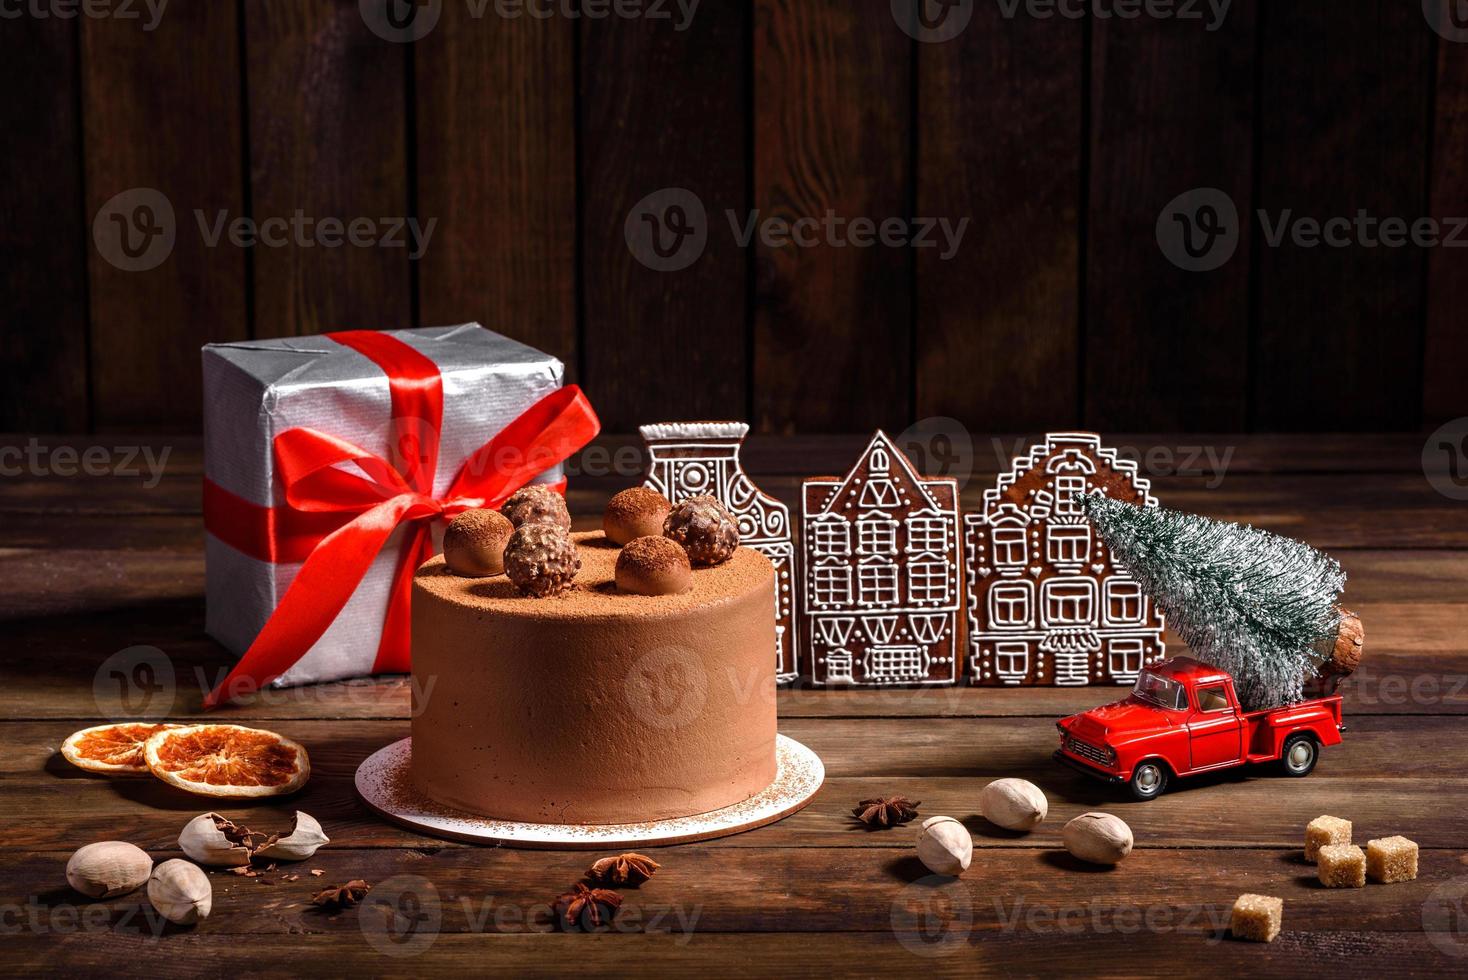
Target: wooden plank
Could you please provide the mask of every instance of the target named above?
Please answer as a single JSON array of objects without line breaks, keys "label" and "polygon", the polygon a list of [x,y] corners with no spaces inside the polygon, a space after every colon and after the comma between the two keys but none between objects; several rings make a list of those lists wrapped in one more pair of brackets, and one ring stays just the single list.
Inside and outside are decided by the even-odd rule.
[{"label": "wooden plank", "polygon": [[[1392,887],[1331,892],[1321,888],[1299,850],[1203,849],[1135,851],[1117,873],[1086,873],[1055,850],[1027,847],[981,850],[971,874],[945,884],[917,885],[922,866],[885,848],[730,848],[695,844],[655,852],[662,867],[651,881],[623,892],[617,931],[713,936],[731,933],[891,933],[934,886],[968,913],[955,921],[992,939],[1009,932],[1060,932],[1050,917],[1063,910],[1086,932],[1125,928],[1129,917],[1138,928],[1147,909],[1160,932],[1202,936],[1226,930],[1233,900],[1242,888],[1256,888],[1286,899],[1286,924],[1292,932],[1333,932],[1347,915],[1354,929],[1389,934],[1423,931],[1422,905],[1434,888],[1463,869],[1451,851],[1421,851],[1418,880]],[[254,879],[212,870],[213,908],[203,934],[270,937],[310,935],[324,939],[355,936],[390,894],[412,889],[443,934],[479,933],[505,935],[554,931],[553,900],[584,873],[594,854],[453,848],[433,851],[328,847],[305,863],[285,864]],[[41,886],[61,883],[66,852],[19,853],[0,874],[0,904],[23,908]],[[121,921],[152,928],[147,900],[141,891],[91,904],[61,888],[45,888],[37,917],[58,916],[57,906],[75,903],[127,935]],[[371,882],[379,895],[358,912],[329,913],[308,903],[314,891],[355,878]],[[913,827],[868,836],[914,838]],[[771,901],[771,883],[779,881],[780,901]]]},{"label": "wooden plank", "polygon": [[[419,247],[412,231],[403,227],[409,200],[405,149],[404,48],[373,37],[355,0],[305,5],[284,0],[247,0],[244,7],[251,205],[256,222],[295,222],[301,214],[300,231],[281,231],[279,246],[263,241],[252,250],[255,337],[311,334],[339,329],[412,326],[409,258]],[[379,244],[388,235],[396,246]]]},{"label": "wooden plank", "polygon": [[6,298],[6,341],[0,349],[0,372],[8,380],[0,392],[0,428],[30,431],[82,430],[89,425],[87,342],[86,269],[88,218],[83,216],[81,125],[78,117],[77,22],[56,17],[22,17],[8,20],[0,37],[0,89],[11,94],[7,108],[11,138],[0,167],[0,291]]},{"label": "wooden plank", "polygon": [[[1050,759],[1059,739],[1052,718],[1041,716],[997,718],[927,717],[916,723],[910,718],[865,717],[781,718],[780,731],[808,746],[822,758],[828,777],[879,782],[888,778],[949,777],[996,778],[1014,776],[1032,779],[1044,786],[1058,785],[1068,773]],[[1400,755],[1404,742],[1450,746],[1468,726],[1461,717],[1397,717],[1378,715],[1351,715],[1343,744],[1322,748],[1319,766],[1309,779],[1362,781],[1400,776]],[[403,720],[281,720],[280,731],[300,741],[311,752],[313,778],[350,779],[363,759],[378,748],[408,734]],[[61,742],[76,728],[68,721],[4,722],[12,751],[0,761],[0,777],[35,786],[76,778],[95,783],[55,754]],[[1463,778],[1461,753],[1441,752],[1412,760],[1411,773],[1435,781]],[[1281,785],[1267,765],[1246,768],[1243,780]],[[427,699],[448,688],[423,687]],[[1093,704],[1102,700],[1107,692],[1093,692]]]},{"label": "wooden plank", "polygon": [[757,0],[755,7],[754,205],[761,220],[841,219],[839,246],[832,235],[812,233],[818,244],[756,245],[753,387],[753,422],[761,431],[825,431],[883,426],[898,432],[910,421],[912,250],[874,242],[863,248],[850,243],[851,223],[861,218],[874,224],[909,217],[912,40],[895,25],[889,0],[806,0]]},{"label": "wooden plank", "polygon": [[[186,0],[172,3],[150,32],[141,31],[139,20],[81,17],[87,217],[93,217],[93,248],[89,250],[90,356],[95,423],[99,428],[198,428],[202,410],[198,346],[206,342],[244,339],[246,335],[246,255],[223,234],[212,247],[208,239],[222,211],[227,221],[243,217],[238,16],[234,4]],[[170,251],[166,229],[175,233]],[[199,211],[209,234],[199,227]]]},{"label": "wooden plank", "polygon": [[[1461,365],[1468,362],[1468,331],[1462,330],[1462,283],[1468,276],[1468,260],[1462,248],[1436,248],[1428,252],[1422,399],[1423,422],[1434,425],[1468,414],[1461,383]],[[1437,45],[1429,202],[1429,214],[1440,221],[1464,220],[1463,203],[1468,197],[1468,45],[1464,33],[1446,19],[1453,6],[1445,3],[1439,5],[1444,35]],[[1468,228],[1455,236],[1468,243]]]},{"label": "wooden plank", "polygon": [[439,219],[434,244],[420,264],[420,321],[426,325],[474,321],[563,358],[574,378],[578,362],[576,292],[575,21],[562,16],[470,19],[472,4],[447,3],[436,28],[414,45],[419,213]]},{"label": "wooden plank", "polygon": [[[572,942],[559,935],[498,935],[434,934],[434,941],[400,949],[384,936],[373,946],[360,933],[340,936],[271,936],[269,951],[229,935],[213,936],[207,927],[195,932],[171,932],[160,941],[150,936],[101,933],[54,935],[23,934],[12,938],[16,970],[32,972],[116,973],[117,964],[148,957],[150,974],[160,977],[196,977],[200,963],[232,976],[258,973],[277,962],[281,973],[372,973],[384,970],[383,947],[409,956],[401,960],[415,975],[458,976],[482,974],[487,965],[508,975],[538,976],[561,964],[587,980],[623,978],[633,962],[639,976],[656,977],[728,972],[731,962],[753,975],[790,977],[820,975],[885,976],[895,969],[920,969],[923,977],[952,977],[1081,974],[1108,963],[1125,964],[1129,977],[1175,977],[1179,958],[1186,957],[1190,976],[1230,978],[1271,975],[1461,975],[1461,961],[1452,942],[1442,937],[1341,930],[1316,933],[1288,930],[1266,949],[1244,942],[1225,942],[1201,933],[1156,941],[1139,955],[1140,938],[1133,930],[1074,934],[1019,932],[994,935],[979,930],[950,932],[946,919],[938,918],[926,938],[909,932],[905,944],[894,934],[733,934],[700,936],[694,941],[663,935],[592,936]],[[398,939],[405,944],[413,938],[405,931]]]},{"label": "wooden plank", "polygon": [[1072,425],[1079,421],[1078,374],[1079,215],[1084,31],[1079,19],[1006,17],[997,5],[977,5],[966,28],[949,41],[917,44],[916,209],[920,215],[972,219],[959,250],[949,257],[936,247],[916,251],[916,417],[951,417],[974,429]]},{"label": "wooden plank", "polygon": [[[1150,425],[1189,431],[1244,427],[1247,384],[1249,236],[1239,225],[1251,215],[1252,131],[1256,3],[1234,2],[1220,23],[1179,17],[1097,18],[1093,24],[1085,340],[1085,418],[1089,426],[1111,428]],[[1176,218],[1198,222],[1198,208],[1218,206],[1227,200],[1237,211],[1220,219],[1228,229],[1213,241],[1221,267],[1192,270]],[[1208,240],[1195,228],[1190,243],[1201,248]],[[1209,196],[1190,194],[1201,187],[1222,193]]]},{"label": "wooden plank", "polygon": [[[703,4],[681,31],[668,21],[616,16],[580,21],[580,98],[584,379],[592,391],[605,429],[631,432],[640,424],[665,420],[744,417],[746,410],[746,255],[730,232],[723,212],[746,209],[748,139],[745,130],[748,84],[745,54],[750,13],[744,4]],[[651,244],[653,232],[674,260],[665,272]]]},{"label": "wooden plank", "polygon": [[[1468,801],[1468,781],[1453,769],[1454,758],[1434,764],[1413,747],[1457,744],[1463,723],[1456,719],[1362,719],[1343,745],[1326,750],[1314,775],[1287,783],[1267,767],[1248,767],[1176,781],[1165,796],[1151,803],[1135,803],[1124,791],[1057,765],[1048,757],[1056,739],[1049,719],[992,721],[812,720],[783,726],[821,755],[829,768],[826,783],[808,808],[768,828],[712,842],[709,846],[911,848],[911,834],[872,834],[850,818],[850,807],[865,797],[900,794],[923,802],[924,813],[952,815],[968,822],[984,848],[1060,846],[1064,822],[1097,807],[1117,812],[1131,826],[1141,849],[1196,845],[1298,848],[1305,823],[1322,813],[1347,813],[1364,838],[1402,832],[1429,848],[1461,848],[1457,815]],[[72,768],[57,752],[72,723],[5,722],[2,730],[15,750],[2,768],[8,803],[15,817],[9,835],[10,847],[48,850],[75,847],[77,840],[123,838],[148,848],[168,848],[200,802],[154,779],[97,777]],[[374,818],[360,805],[352,779],[358,764],[377,749],[409,734],[405,721],[280,721],[269,726],[311,750],[313,774],[305,789],[288,800],[256,800],[242,807],[214,800],[219,812],[263,827],[287,823],[296,808],[321,819],[337,847],[421,847],[431,839]],[[1036,782],[1049,796],[1050,817],[1028,836],[993,829],[976,816],[978,793],[990,780],[1013,775]],[[879,740],[890,743],[868,765],[863,751]],[[68,817],[60,822],[41,817],[64,809]]]},{"label": "wooden plank", "polygon": [[[1326,18],[1304,4],[1270,4],[1261,24],[1260,152],[1257,207],[1265,211],[1271,229],[1283,220],[1354,221],[1361,210],[1377,221],[1394,218],[1410,223],[1425,214],[1431,34],[1424,24],[1420,5],[1376,0],[1342,7]],[[1423,261],[1417,247],[1362,247],[1349,229],[1335,230],[1348,245],[1299,247],[1288,232],[1276,248],[1265,239],[1274,232],[1256,228],[1259,315],[1252,373],[1253,422],[1262,429],[1375,429],[1416,427],[1421,413],[1421,345],[1423,314]]]}]

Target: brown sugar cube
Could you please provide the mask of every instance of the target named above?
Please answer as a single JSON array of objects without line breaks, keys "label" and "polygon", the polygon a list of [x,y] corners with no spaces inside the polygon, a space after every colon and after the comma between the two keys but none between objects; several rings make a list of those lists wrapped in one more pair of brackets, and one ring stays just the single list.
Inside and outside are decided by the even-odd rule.
[{"label": "brown sugar cube", "polygon": [[1348,844],[1329,844],[1320,848],[1317,859],[1317,876],[1322,885],[1333,888],[1342,887],[1364,887],[1366,880],[1366,855],[1359,846]]},{"label": "brown sugar cube", "polygon": [[1232,909],[1230,921],[1230,930],[1234,938],[1258,942],[1272,942],[1281,930],[1283,899],[1276,897],[1246,893],[1237,898]]},{"label": "brown sugar cube", "polygon": [[1397,883],[1416,879],[1418,872],[1418,844],[1402,836],[1393,836],[1388,838],[1369,840],[1366,849],[1366,872],[1371,880],[1381,883]]},{"label": "brown sugar cube", "polygon": [[1352,825],[1350,821],[1326,815],[1322,815],[1309,822],[1306,829],[1304,852],[1307,861],[1315,862],[1321,847],[1328,845],[1349,844],[1352,838]]}]

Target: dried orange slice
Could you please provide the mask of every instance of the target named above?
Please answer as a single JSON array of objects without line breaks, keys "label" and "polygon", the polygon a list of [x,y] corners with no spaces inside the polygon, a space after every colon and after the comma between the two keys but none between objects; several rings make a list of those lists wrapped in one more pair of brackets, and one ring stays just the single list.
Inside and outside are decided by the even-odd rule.
[{"label": "dried orange slice", "polygon": [[287,794],[300,789],[310,776],[309,756],[301,745],[273,732],[226,724],[201,724],[168,729],[154,733],[145,743],[144,756],[148,769],[158,778],[174,786],[196,794],[218,797],[261,797]]},{"label": "dried orange slice", "polygon": [[158,731],[176,726],[153,723],[117,723],[95,726],[73,733],[62,743],[60,751],[66,760],[79,768],[93,772],[123,775],[147,775],[149,770],[144,759],[143,747],[147,739]]}]

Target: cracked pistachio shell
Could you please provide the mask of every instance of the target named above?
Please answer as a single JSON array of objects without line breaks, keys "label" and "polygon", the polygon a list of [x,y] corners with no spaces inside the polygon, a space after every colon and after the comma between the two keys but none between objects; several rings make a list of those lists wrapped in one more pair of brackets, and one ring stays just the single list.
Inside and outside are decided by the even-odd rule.
[{"label": "cracked pistachio shell", "polygon": [[203,865],[219,867],[235,867],[249,864],[252,852],[244,845],[230,840],[215,821],[226,820],[216,813],[210,812],[195,817],[185,826],[178,839],[179,846],[190,859]]},{"label": "cracked pistachio shell", "polygon": [[198,866],[181,859],[171,859],[160,864],[154,869],[147,885],[147,896],[157,912],[170,922],[181,925],[192,925],[208,917],[212,908],[212,888],[206,875]]},{"label": "cracked pistachio shell", "polygon": [[933,816],[924,821],[917,840],[917,854],[922,863],[933,873],[948,876],[958,876],[971,865],[973,843],[969,831],[956,819],[946,816]]},{"label": "cracked pistachio shell", "polygon": [[1026,780],[1017,778],[1002,778],[991,782],[982,790],[980,797],[980,811],[987,820],[1000,827],[1012,830],[1030,830],[1044,820],[1048,813],[1048,802],[1043,792],[1034,784]]},{"label": "cracked pistachio shell", "polygon": [[256,856],[275,860],[298,861],[310,858],[320,846],[329,841],[318,821],[302,811],[295,811],[293,831],[270,843],[256,852]]}]

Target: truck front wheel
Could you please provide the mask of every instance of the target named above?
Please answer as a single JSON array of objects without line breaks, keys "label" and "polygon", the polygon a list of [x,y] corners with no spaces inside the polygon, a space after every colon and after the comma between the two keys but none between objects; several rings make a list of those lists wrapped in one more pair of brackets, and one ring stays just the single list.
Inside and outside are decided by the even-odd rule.
[{"label": "truck front wheel", "polygon": [[1133,797],[1142,801],[1152,800],[1163,792],[1168,780],[1167,768],[1154,759],[1139,763],[1134,770],[1128,784]]},{"label": "truck front wheel", "polygon": [[1284,744],[1280,760],[1282,768],[1286,775],[1297,777],[1307,776],[1312,772],[1318,759],[1318,746],[1314,738],[1307,734],[1299,733],[1289,737]]}]

